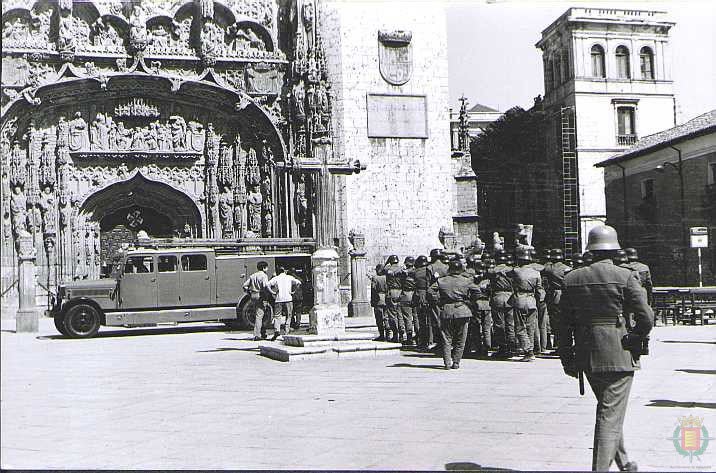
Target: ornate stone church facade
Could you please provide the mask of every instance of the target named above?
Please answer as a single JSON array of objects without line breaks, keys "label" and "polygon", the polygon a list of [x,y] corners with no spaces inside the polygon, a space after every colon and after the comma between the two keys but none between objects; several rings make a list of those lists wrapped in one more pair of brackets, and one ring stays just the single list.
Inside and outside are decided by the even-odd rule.
[{"label": "ornate stone church facade", "polygon": [[[405,175],[421,180],[433,176],[419,203],[408,229],[422,234],[391,253],[413,254],[437,245],[437,229],[451,223],[452,208],[446,58],[429,72],[417,69],[435,59],[433,51],[446,45],[443,25],[436,36],[419,38],[415,43],[439,40],[423,52],[409,50],[411,31],[427,32],[428,24],[416,26],[397,9],[389,32],[379,32],[381,12],[370,12],[376,23],[356,21],[352,5],[327,6],[317,0],[43,0],[33,1],[2,1],[2,113],[0,122],[2,270],[3,294],[11,291],[17,264],[17,236],[30,233],[36,250],[38,285],[51,289],[58,280],[98,277],[122,243],[133,241],[140,229],[155,237],[311,239],[319,245],[337,245],[347,260],[349,229],[374,224],[376,228],[364,228],[369,256],[378,261],[394,242],[405,241],[404,235],[381,228],[401,214],[400,205],[383,206],[381,196],[366,205],[365,191],[396,195],[389,182],[404,188]],[[374,57],[375,71],[356,72],[357,77],[371,77],[358,84],[346,69],[351,63],[348,39]],[[391,131],[390,119],[406,107],[421,107],[424,131],[411,122]],[[346,177],[371,163],[380,174]],[[381,162],[381,153],[402,162]],[[362,106],[352,111],[356,92]],[[437,205],[427,206],[443,190]],[[397,174],[381,175],[393,166]]]}]

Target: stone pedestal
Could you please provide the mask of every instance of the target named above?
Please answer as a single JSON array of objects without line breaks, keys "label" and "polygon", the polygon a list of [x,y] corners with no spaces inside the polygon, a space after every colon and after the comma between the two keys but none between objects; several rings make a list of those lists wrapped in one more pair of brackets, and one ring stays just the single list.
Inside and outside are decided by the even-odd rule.
[{"label": "stone pedestal", "polygon": [[345,333],[345,321],[341,311],[338,272],[338,263],[339,255],[333,247],[325,247],[317,250],[311,257],[314,289],[314,306],[310,314],[310,332],[317,335],[326,336],[337,336]]},{"label": "stone pedestal", "polygon": [[34,333],[38,332],[39,326],[39,313],[35,305],[36,288],[35,271],[36,249],[34,248],[32,235],[27,232],[24,232],[18,236],[18,242],[19,246],[18,250],[19,268],[18,291],[19,306],[16,316],[16,333]]},{"label": "stone pedestal", "polygon": [[349,317],[363,317],[372,315],[372,310],[370,306],[369,295],[366,252],[364,249],[365,241],[364,235],[355,231],[351,231],[348,238],[355,249],[349,252],[351,259],[351,301],[348,306],[348,313]]}]

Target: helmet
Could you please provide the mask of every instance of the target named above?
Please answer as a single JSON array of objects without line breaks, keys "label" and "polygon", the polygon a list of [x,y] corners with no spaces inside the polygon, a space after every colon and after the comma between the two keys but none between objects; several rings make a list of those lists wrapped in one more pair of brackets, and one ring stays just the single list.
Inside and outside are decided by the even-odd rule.
[{"label": "helmet", "polygon": [[454,259],[454,255],[447,254],[445,253],[441,253],[439,257],[439,258],[442,262],[446,264],[450,261]]},{"label": "helmet", "polygon": [[502,252],[496,255],[496,257],[495,261],[499,264],[501,263],[505,263],[509,261],[509,257],[506,253]]},{"label": "helmet", "polygon": [[404,263],[407,267],[407,265],[411,265],[411,266],[415,264],[415,258],[411,256],[407,256],[404,260]]},{"label": "helmet", "polygon": [[548,262],[551,261],[552,261],[552,251],[554,250],[548,249],[546,250],[544,250],[543,257],[544,261]]},{"label": "helmet", "polygon": [[550,251],[550,257],[551,261],[561,261],[564,259],[563,250],[559,248],[555,248]]},{"label": "helmet", "polygon": [[419,268],[422,267],[426,266],[428,264],[428,260],[427,256],[423,255],[419,255],[415,261],[415,266]]},{"label": "helmet", "polygon": [[381,275],[383,272],[384,266],[381,264],[377,264],[375,268],[375,271],[377,275]]},{"label": "helmet", "polygon": [[452,259],[448,264],[448,271],[451,273],[456,273],[463,272],[464,270],[464,266],[460,260],[458,259]]},{"label": "helmet", "polygon": [[575,269],[581,267],[585,265],[585,260],[580,256],[576,256],[572,258],[572,263]]},{"label": "helmet", "polygon": [[614,261],[619,264],[629,263],[629,260],[626,252],[627,251],[619,249],[621,250],[616,250],[614,258]]},{"label": "helmet", "polygon": [[521,261],[532,261],[532,256],[530,250],[527,248],[520,247],[515,250],[515,256],[516,260]]},{"label": "helmet", "polygon": [[625,251],[629,261],[638,261],[638,254],[636,249],[634,248],[627,248],[623,251]]},{"label": "helmet", "polygon": [[466,263],[468,267],[475,267],[478,263],[481,264],[481,260],[475,255],[468,255],[466,258]]},{"label": "helmet", "polygon": [[480,262],[479,260],[475,262],[473,267],[477,272],[481,272],[485,270],[487,267],[487,265],[481,261]]},{"label": "helmet", "polygon": [[485,252],[483,252],[480,258],[484,261],[487,260],[491,260],[492,258],[492,257],[489,253]]},{"label": "helmet", "polygon": [[592,263],[594,259],[594,255],[589,251],[587,251],[582,255],[581,259],[582,258],[585,265],[588,265]]},{"label": "helmet", "polygon": [[429,254],[430,255],[430,259],[433,260],[433,261],[441,256],[443,252],[443,250],[438,248],[434,248],[436,249],[432,249]]},{"label": "helmet", "polygon": [[399,259],[397,255],[390,255],[387,260],[387,264],[395,264],[399,263]]},{"label": "helmet", "polygon": [[604,226],[593,227],[589,233],[588,238],[587,250],[593,251],[608,250],[616,250],[621,249],[616,231],[612,226],[602,225]]}]

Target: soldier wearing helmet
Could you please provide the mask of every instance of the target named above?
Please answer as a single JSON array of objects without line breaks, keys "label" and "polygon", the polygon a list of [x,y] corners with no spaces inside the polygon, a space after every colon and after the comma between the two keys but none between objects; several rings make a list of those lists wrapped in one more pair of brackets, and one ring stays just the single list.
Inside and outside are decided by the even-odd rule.
[{"label": "soldier wearing helmet", "polygon": [[387,317],[385,311],[387,292],[387,283],[383,265],[378,264],[375,268],[375,275],[371,279],[371,305],[373,309],[377,327],[379,332],[379,337],[375,340],[380,341],[384,341],[388,339],[387,332],[389,329],[387,321]]},{"label": "soldier wearing helmet", "polygon": [[442,352],[445,369],[458,369],[463,353],[467,336],[467,327],[472,314],[468,306],[470,298],[470,293],[473,289],[473,281],[463,276],[464,267],[461,261],[456,259],[449,262],[448,275],[439,278],[431,285],[429,290],[433,299],[437,301],[440,307],[440,333],[442,340]]},{"label": "soldier wearing helmet", "polygon": [[550,345],[556,348],[559,342],[560,304],[564,278],[571,269],[568,265],[564,263],[564,256],[561,248],[555,248],[550,251],[550,256],[551,264],[547,265],[544,274],[547,285],[546,290],[546,300],[550,327],[554,340]]},{"label": "soldier wearing helmet", "polygon": [[497,351],[491,355],[497,358],[508,358],[515,349],[516,345],[513,314],[509,301],[512,295],[512,288],[511,281],[508,274],[513,268],[507,264],[508,259],[507,254],[503,251],[496,252],[496,266],[488,270],[488,274],[491,298],[490,303],[492,311],[492,320],[494,329],[492,343],[497,346]]},{"label": "soldier wearing helmet", "polygon": [[512,307],[516,334],[519,346],[519,351],[523,355],[520,361],[530,362],[534,360],[534,334],[537,322],[537,302],[542,296],[543,292],[540,273],[528,265],[532,262],[532,256],[528,248],[516,248],[515,256],[518,266],[508,273],[514,291],[510,301]]},{"label": "soldier wearing helmet", "polygon": [[640,282],[647,292],[648,301],[651,307],[653,304],[653,285],[649,266],[640,261],[638,255],[636,248],[626,248],[625,251],[629,262],[625,266],[637,272]]},{"label": "soldier wearing helmet", "polygon": [[533,327],[532,336],[534,343],[534,348],[533,353],[540,354],[546,351],[547,335],[547,322],[548,318],[546,301],[545,278],[544,273],[546,266],[537,261],[537,250],[533,248],[529,250],[533,261],[524,266],[532,269],[540,274],[541,289],[537,301],[537,318]]},{"label": "soldier wearing helmet", "polygon": [[424,255],[420,255],[415,262],[415,270],[414,274],[415,280],[414,306],[416,318],[418,319],[418,326],[417,341],[418,351],[424,352],[428,350],[430,342],[431,331],[430,312],[430,306],[428,301],[427,292],[432,280],[432,276],[428,267],[428,258]]},{"label": "soldier wearing helmet", "polygon": [[474,276],[472,276],[475,287],[471,294],[471,304],[473,315],[470,321],[468,329],[468,338],[467,347],[468,353],[473,353],[478,356],[487,356],[489,350],[491,346],[491,336],[492,322],[490,302],[489,283],[487,276],[485,264],[480,260],[474,261]]},{"label": "soldier wearing helmet", "polygon": [[[430,257],[431,261],[428,266],[430,277],[430,285],[434,284],[439,278],[447,275],[448,270],[448,266],[443,260],[445,256],[442,249],[432,249],[430,252]],[[440,308],[437,301],[430,299],[430,311],[432,339],[436,344],[435,348],[438,352],[442,352],[441,344],[442,340],[439,329],[440,313]]]},{"label": "soldier wearing helmet", "polygon": [[407,256],[404,260],[404,269],[400,276],[401,287],[402,291],[400,299],[400,304],[402,321],[405,332],[405,338],[404,342],[406,346],[413,346],[415,343],[414,335],[417,336],[418,332],[418,321],[414,311],[413,300],[416,287],[415,272],[415,258],[411,256]]},{"label": "soldier wearing helmet", "polygon": [[629,262],[626,252],[622,249],[618,250],[615,251],[613,259],[614,263],[622,267],[627,267],[627,266]]},{"label": "soldier wearing helmet", "polygon": [[[646,300],[646,292],[633,271],[615,265],[613,259],[620,248],[616,231],[610,226],[598,226],[589,232],[587,249],[594,254],[594,262],[590,265],[569,272],[565,277],[561,304],[560,337],[559,353],[565,373],[576,378],[584,371],[597,399],[597,406],[592,467],[593,471],[607,471],[614,460],[621,471],[637,471],[636,464],[629,461],[624,447],[623,423],[635,370],[639,368],[638,358],[642,353],[644,343],[652,327],[653,313]],[[629,333],[624,316],[627,312],[634,314],[635,326]]]},{"label": "soldier wearing helmet", "polygon": [[392,335],[390,341],[396,343],[404,341],[404,335],[405,331],[400,303],[402,292],[401,277],[404,267],[400,263],[397,255],[392,255],[388,257],[384,270],[388,288],[388,295],[386,303],[386,310],[389,324]]}]

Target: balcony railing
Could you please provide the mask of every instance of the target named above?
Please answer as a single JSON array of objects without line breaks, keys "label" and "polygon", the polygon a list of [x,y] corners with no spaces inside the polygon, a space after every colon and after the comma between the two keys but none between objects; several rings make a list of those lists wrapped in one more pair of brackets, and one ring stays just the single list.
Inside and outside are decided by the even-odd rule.
[{"label": "balcony railing", "polygon": [[637,140],[637,136],[634,134],[629,134],[625,135],[617,135],[617,141],[618,145],[627,146],[633,145],[636,144]]}]

